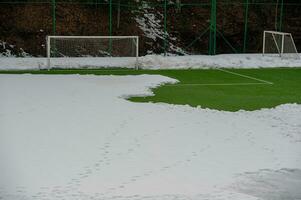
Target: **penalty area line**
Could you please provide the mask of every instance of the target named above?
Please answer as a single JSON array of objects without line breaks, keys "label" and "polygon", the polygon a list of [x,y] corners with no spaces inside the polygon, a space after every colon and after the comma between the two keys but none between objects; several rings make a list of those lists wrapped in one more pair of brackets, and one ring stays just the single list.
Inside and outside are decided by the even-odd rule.
[{"label": "penalty area line", "polygon": [[223,69],[217,69],[217,70],[227,73],[235,75],[246,78],[253,80],[258,81],[262,83],[269,84],[271,85],[275,83],[268,81],[260,79],[250,76],[245,75],[238,73],[230,71]]},{"label": "penalty area line", "polygon": [[246,85],[244,86],[253,85],[272,85],[269,83],[207,83],[209,84],[203,83],[205,84],[179,84],[163,85],[166,86],[173,87],[190,86],[242,86]]}]

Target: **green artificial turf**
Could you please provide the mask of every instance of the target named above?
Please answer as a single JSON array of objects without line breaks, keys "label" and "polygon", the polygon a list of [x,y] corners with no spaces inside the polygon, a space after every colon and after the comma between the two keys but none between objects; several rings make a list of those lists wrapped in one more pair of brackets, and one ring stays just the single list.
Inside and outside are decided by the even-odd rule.
[{"label": "green artificial turf", "polygon": [[[133,97],[128,100],[136,102],[162,102],[166,103],[196,106],[200,106],[204,108],[209,108],[230,111],[236,111],[241,109],[248,110],[255,110],[263,108],[269,108],[286,103],[301,103],[301,68],[274,68],[270,69],[266,68],[264,69],[232,69],[227,71],[229,71],[272,82],[274,84],[264,84],[248,85],[255,83],[263,83],[259,81],[250,79],[218,70],[214,69],[206,70],[126,70],[122,69],[118,70],[98,70],[88,69],[74,70],[70,69],[66,70],[59,70],[23,71],[0,71],[0,73],[10,73],[14,74],[19,73],[48,74],[84,74],[107,75],[128,75],[151,74],[158,74],[177,79],[180,82],[176,84],[168,84],[157,88],[153,90],[155,95],[146,97]],[[227,84],[225,85],[217,85],[219,84]]]}]

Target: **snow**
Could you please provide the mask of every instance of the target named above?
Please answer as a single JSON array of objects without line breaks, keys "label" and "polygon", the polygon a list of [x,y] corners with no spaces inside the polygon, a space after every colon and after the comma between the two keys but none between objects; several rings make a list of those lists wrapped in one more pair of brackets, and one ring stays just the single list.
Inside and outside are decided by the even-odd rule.
[{"label": "snow", "polygon": [[192,199],[197,200],[261,200],[300,199],[301,165],[301,106],[296,104],[282,105],[272,109],[264,109],[251,112],[247,111],[229,112],[160,103],[132,103],[123,98],[130,96],[152,95],[150,88],[166,83],[175,83],[176,80],[158,75],[120,76],[68,75],[0,75],[0,199],[9,200],[39,200],[43,199],[54,200],[86,200],[90,199],[145,200],[149,199],[156,200]]},{"label": "snow", "polygon": [[[172,53],[173,55],[174,53],[181,54],[186,54],[184,50],[177,46],[173,44],[177,39],[178,38],[172,36],[168,33],[164,31],[163,24],[164,17],[162,13],[159,12],[161,11],[156,11],[156,9],[149,6],[147,2],[143,2],[143,5],[138,9],[141,11],[134,11],[139,13],[136,14],[135,21],[136,21],[138,26],[143,32],[145,37],[146,37],[154,41],[160,40],[164,40],[164,38],[167,38],[168,46],[168,51]],[[150,49],[149,52],[153,52]]]},{"label": "snow", "polygon": [[31,55],[26,52],[21,48],[20,47],[18,51],[16,48],[16,46],[0,40],[0,59],[4,57],[16,57],[15,52],[11,51],[13,50],[17,50],[19,56],[22,57],[31,57]]},{"label": "snow", "polygon": [[[205,55],[187,56],[169,56],[165,57],[160,55],[148,55],[139,58],[139,67],[145,69],[186,69],[191,68],[195,69],[220,68],[258,68],[281,67],[301,67],[301,59],[281,59],[280,57],[270,56],[263,56],[260,54],[221,54],[223,55],[209,56]],[[58,68],[94,68],[113,67],[134,68],[136,63],[136,58],[122,57],[114,58],[110,57],[96,58],[88,57],[83,58],[53,58],[51,62],[53,67]],[[47,68],[47,62],[46,58],[26,58],[4,57],[0,57],[0,70],[18,70]]]},{"label": "snow", "polygon": [[194,69],[203,68],[253,68],[284,67],[301,67],[301,59],[283,59],[279,57],[271,56],[262,56],[262,54],[220,54],[222,55],[210,56],[206,55],[184,56],[172,56],[168,57],[153,55],[146,56],[141,58],[140,61],[143,68],[160,69],[158,68],[177,69],[190,68]]},{"label": "snow", "polygon": [[[57,58],[51,59],[51,67],[54,68],[68,69],[73,68],[89,68],[110,67],[114,67],[135,68],[136,58],[130,57],[132,58],[107,58],[109,57],[103,58],[99,58],[85,57],[83,58]],[[5,57],[0,59],[0,69],[5,70],[29,70],[44,69],[48,68],[47,63],[47,58],[17,58]]]}]

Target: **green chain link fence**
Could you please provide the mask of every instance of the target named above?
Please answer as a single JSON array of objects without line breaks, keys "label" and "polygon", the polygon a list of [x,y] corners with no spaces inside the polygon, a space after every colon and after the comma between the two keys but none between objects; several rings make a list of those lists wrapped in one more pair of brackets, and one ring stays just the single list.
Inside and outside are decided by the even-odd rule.
[{"label": "green chain link fence", "polygon": [[[142,35],[141,54],[154,53],[161,53],[165,55],[169,53],[184,54],[205,54],[214,55],[218,53],[248,53],[259,52],[261,45],[263,30],[273,30],[291,32],[295,38],[297,47],[301,47],[301,18],[299,12],[301,8],[301,2],[297,1],[271,0],[176,0],[139,0],[64,0],[31,0],[27,1],[17,0],[5,1],[0,1],[0,15],[1,19],[0,30],[0,41],[12,42],[33,55],[44,55],[45,44],[43,44],[45,35]],[[30,29],[31,26],[35,27],[36,32]]]}]

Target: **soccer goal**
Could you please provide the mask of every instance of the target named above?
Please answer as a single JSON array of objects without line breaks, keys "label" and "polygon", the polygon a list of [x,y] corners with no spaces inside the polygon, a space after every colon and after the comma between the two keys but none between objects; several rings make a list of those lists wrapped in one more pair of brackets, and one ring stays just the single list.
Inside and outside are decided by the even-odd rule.
[{"label": "soccer goal", "polygon": [[279,56],[282,58],[289,58],[300,59],[300,57],[298,53],[292,36],[291,33],[278,32],[274,31],[264,31],[263,38],[263,55],[275,56]]},{"label": "soccer goal", "polygon": [[133,68],[138,69],[139,47],[139,36],[47,36],[47,65],[48,69],[53,68],[79,68],[96,67],[94,68],[103,67],[122,67]]}]

